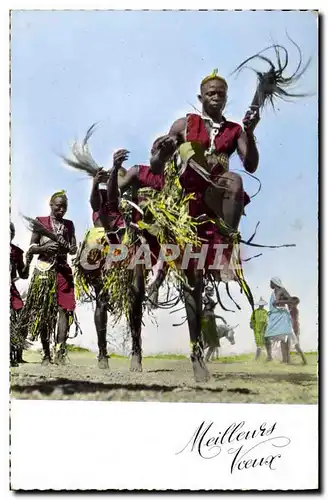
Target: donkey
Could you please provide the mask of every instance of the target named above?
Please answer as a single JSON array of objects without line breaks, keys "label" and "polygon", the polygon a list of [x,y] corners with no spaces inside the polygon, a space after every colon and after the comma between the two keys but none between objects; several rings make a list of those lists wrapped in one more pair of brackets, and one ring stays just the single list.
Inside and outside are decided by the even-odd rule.
[{"label": "donkey", "polygon": [[215,354],[218,359],[218,352],[220,345],[220,339],[225,338],[230,342],[231,346],[235,344],[235,329],[239,325],[231,326],[225,323],[221,325],[216,325],[216,338],[206,339],[206,334],[203,330],[204,345],[207,350],[205,358],[206,362],[210,361],[211,356]]}]

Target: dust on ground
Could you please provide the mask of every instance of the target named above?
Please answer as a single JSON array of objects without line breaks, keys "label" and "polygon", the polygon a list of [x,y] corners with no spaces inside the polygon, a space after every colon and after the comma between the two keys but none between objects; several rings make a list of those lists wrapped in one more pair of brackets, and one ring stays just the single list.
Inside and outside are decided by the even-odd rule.
[{"label": "dust on ground", "polygon": [[97,365],[96,354],[89,352],[69,352],[69,364],[63,367],[52,365],[45,367],[40,365],[41,355],[37,351],[24,352],[27,363],[11,369],[11,397],[20,399],[132,401],[248,403],[316,404],[318,395],[317,378],[317,353],[307,354],[308,365],[303,366],[296,355],[292,355],[292,362],[288,367],[277,360],[267,363],[264,358],[256,363],[252,355],[246,355],[218,360],[207,364],[212,376],[209,382],[201,384],[194,382],[191,364],[188,358],[177,358],[146,357],[143,361],[143,373],[130,372],[128,358],[110,358],[110,370],[100,370]]}]

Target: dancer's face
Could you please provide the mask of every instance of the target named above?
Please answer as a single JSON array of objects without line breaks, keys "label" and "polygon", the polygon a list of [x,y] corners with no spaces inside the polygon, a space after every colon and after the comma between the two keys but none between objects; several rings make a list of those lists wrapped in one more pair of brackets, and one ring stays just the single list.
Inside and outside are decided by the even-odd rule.
[{"label": "dancer's face", "polygon": [[51,210],[51,215],[57,219],[60,220],[63,218],[67,210],[67,201],[65,197],[59,196],[52,200],[50,204]]},{"label": "dancer's face", "polygon": [[201,93],[198,97],[201,103],[202,103],[203,111],[211,117],[213,114],[214,118],[218,113],[222,112],[226,104],[227,98],[227,88],[224,82],[220,80],[213,79],[209,81],[202,85],[201,89]]}]

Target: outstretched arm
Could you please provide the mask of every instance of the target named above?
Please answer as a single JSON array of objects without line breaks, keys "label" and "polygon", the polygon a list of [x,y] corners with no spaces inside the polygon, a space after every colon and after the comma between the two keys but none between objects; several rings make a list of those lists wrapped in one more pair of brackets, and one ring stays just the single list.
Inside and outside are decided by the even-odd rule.
[{"label": "outstretched arm", "polygon": [[250,173],[254,173],[257,170],[259,161],[259,155],[254,136],[252,133],[243,131],[237,142],[237,151],[239,156],[243,163],[245,170]]},{"label": "outstretched arm", "polygon": [[113,165],[108,181],[107,186],[108,200],[110,204],[118,204],[120,192],[122,193],[130,187],[135,181],[137,174],[137,168],[135,167],[130,168],[124,175],[119,175],[120,168],[122,167],[122,163],[128,158],[129,152],[123,149],[116,152],[113,157]]},{"label": "outstretched arm", "polygon": [[181,142],[177,135],[178,127],[174,127],[174,124],[173,124],[168,135],[163,136],[157,139],[153,144],[151,151],[150,164],[152,171],[157,172],[155,173],[163,172],[165,165],[173,156],[178,144]]},{"label": "outstretched arm", "polygon": [[249,110],[247,111],[243,120],[244,129],[237,141],[237,152],[243,163],[245,170],[250,173],[253,173],[257,170],[259,161],[259,155],[254,135],[254,131],[260,119],[258,107],[256,106],[251,106]]},{"label": "outstretched arm", "polygon": [[99,184],[101,181],[101,174],[103,169],[100,169],[97,173],[93,179],[92,190],[91,189],[90,200],[90,204],[93,211],[95,212],[100,210],[101,202],[99,190]]}]

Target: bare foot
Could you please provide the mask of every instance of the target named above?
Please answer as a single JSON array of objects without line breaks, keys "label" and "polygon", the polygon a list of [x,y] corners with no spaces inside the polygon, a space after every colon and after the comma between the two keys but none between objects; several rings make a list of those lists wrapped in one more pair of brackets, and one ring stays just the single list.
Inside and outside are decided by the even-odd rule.
[{"label": "bare foot", "polygon": [[108,356],[99,356],[98,359],[98,365],[99,369],[104,369],[108,370],[110,369],[109,367]]},{"label": "bare foot", "polygon": [[205,363],[203,356],[199,357],[197,355],[197,357],[192,355],[191,358],[194,376],[195,381],[201,383],[203,382],[207,382],[210,378],[210,374]]},{"label": "bare foot", "polygon": [[142,358],[141,354],[139,354],[133,353],[131,357],[130,366],[130,371],[137,372],[142,372]]}]

